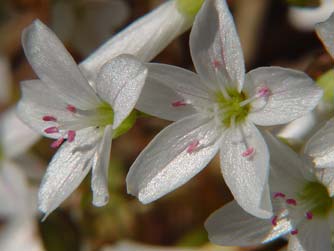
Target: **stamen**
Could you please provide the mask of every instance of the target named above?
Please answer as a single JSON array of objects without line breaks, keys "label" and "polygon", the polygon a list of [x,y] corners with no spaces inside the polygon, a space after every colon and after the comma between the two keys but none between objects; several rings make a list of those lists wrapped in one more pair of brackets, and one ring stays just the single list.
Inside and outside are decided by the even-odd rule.
[{"label": "stamen", "polygon": [[192,153],[196,150],[200,142],[198,140],[194,140],[188,147],[187,149],[187,153],[191,154]]},{"label": "stamen", "polygon": [[287,204],[295,206],[297,205],[297,201],[294,199],[287,199],[286,202]]},{"label": "stamen", "polygon": [[76,113],[77,110],[75,106],[71,105],[67,105],[66,109],[71,112],[74,113]]},{"label": "stamen", "polygon": [[175,107],[177,107],[186,106],[187,104],[184,100],[180,100],[178,101],[172,102],[172,106]]},{"label": "stamen", "polygon": [[43,116],[42,120],[43,118],[43,121],[50,122],[48,121],[56,122],[57,120],[54,116],[50,116],[46,115],[48,116]]},{"label": "stamen", "polygon": [[69,142],[73,142],[75,138],[76,134],[77,133],[73,130],[69,130],[67,134],[68,134],[68,139],[67,137],[68,141]]},{"label": "stamen", "polygon": [[274,198],[285,198],[286,196],[286,195],[280,192],[278,192],[274,194]]},{"label": "stamen", "polygon": [[258,97],[267,97],[269,96],[271,92],[269,88],[265,86],[264,86],[260,88],[257,93]]},{"label": "stamen", "polygon": [[290,232],[292,236],[293,235],[297,235],[298,233],[298,229],[295,229]]},{"label": "stamen", "polygon": [[248,158],[252,156],[255,152],[255,149],[252,147],[250,147],[246,149],[247,150],[242,153],[242,157]]},{"label": "stamen", "polygon": [[60,145],[64,142],[64,138],[62,137],[60,137],[60,138],[53,142],[51,145],[52,148],[56,148],[60,147]]},{"label": "stamen", "polygon": [[274,216],[271,221],[271,222],[273,226],[277,226],[277,224],[278,216]]},{"label": "stamen", "polygon": [[48,128],[47,128],[43,131],[48,134],[58,133],[59,131],[58,127],[50,127]]},{"label": "stamen", "polygon": [[306,212],[306,214],[305,215],[308,220],[312,220],[313,218],[313,213],[311,212]]}]

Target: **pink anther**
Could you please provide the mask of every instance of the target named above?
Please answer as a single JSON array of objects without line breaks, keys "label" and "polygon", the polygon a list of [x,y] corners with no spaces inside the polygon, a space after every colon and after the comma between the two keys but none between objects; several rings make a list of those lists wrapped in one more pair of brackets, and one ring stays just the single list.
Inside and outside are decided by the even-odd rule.
[{"label": "pink anther", "polygon": [[285,198],[286,196],[286,195],[280,192],[278,192],[274,194],[274,198]]},{"label": "pink anther", "polygon": [[215,59],[212,63],[213,67],[216,68],[222,67],[220,66],[222,65],[220,61],[216,60]]},{"label": "pink anther", "polygon": [[287,204],[295,206],[297,205],[297,201],[294,199],[287,199],[286,202]]},{"label": "pink anther", "polygon": [[71,112],[74,113],[76,113],[77,110],[75,106],[71,105],[67,105],[66,109]]},{"label": "pink anther", "polygon": [[249,147],[247,150],[242,153],[242,157],[246,157],[245,158],[252,156],[254,154],[255,150],[253,147]]},{"label": "pink anther", "polygon": [[64,138],[62,137],[58,139],[51,144],[52,149],[53,148],[57,148],[61,146],[60,145],[64,142]]},{"label": "pink anther", "polygon": [[183,100],[178,101],[172,102],[172,106],[174,107],[178,107],[185,106],[188,104]]},{"label": "pink anther", "polygon": [[76,134],[76,132],[72,130],[69,130],[67,134],[68,134],[68,139],[67,137],[68,141],[69,142],[73,142],[75,138]]},{"label": "pink anther", "polygon": [[189,153],[189,154],[194,152],[197,148],[200,142],[198,140],[194,140],[188,147],[187,149],[187,153]]},{"label": "pink anther", "polygon": [[55,122],[58,120],[53,116],[43,116],[42,120],[43,118],[43,121],[49,122],[50,121]]},{"label": "pink anther", "polygon": [[270,94],[271,93],[269,88],[265,86],[264,86],[260,88],[257,93],[259,97],[268,97]]},{"label": "pink anther", "polygon": [[48,134],[58,133],[59,131],[58,127],[50,127],[48,128],[47,128],[43,131]]},{"label": "pink anther", "polygon": [[298,229],[295,229],[290,232],[292,236],[293,235],[297,235],[298,233]]},{"label": "pink anther", "polygon": [[273,226],[277,226],[277,224],[278,216],[274,216],[271,221],[271,222]]},{"label": "pink anther", "polygon": [[305,215],[308,220],[312,220],[313,218],[313,213],[311,212],[306,212],[306,214]]}]

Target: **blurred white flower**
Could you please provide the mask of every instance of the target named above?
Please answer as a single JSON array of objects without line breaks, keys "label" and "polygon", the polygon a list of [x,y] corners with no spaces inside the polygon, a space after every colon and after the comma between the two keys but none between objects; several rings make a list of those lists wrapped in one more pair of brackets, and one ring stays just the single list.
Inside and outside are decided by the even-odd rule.
[{"label": "blurred white flower", "polygon": [[18,105],[18,114],[29,126],[44,136],[55,139],[51,146],[55,148],[60,147],[48,167],[40,188],[38,201],[40,210],[45,213],[45,217],[61,204],[79,185],[92,168],[93,205],[104,206],[109,200],[108,185],[108,172],[111,143],[113,134],[132,111],[141,91],[147,72],[146,67],[129,55],[121,55],[111,60],[102,67],[96,82],[96,89],[92,88],[79,69],[73,59],[53,32],[39,21],[35,21],[32,25],[25,29],[22,35],[22,40],[24,51],[29,62],[40,79],[21,82],[22,98]]},{"label": "blurred white flower", "polygon": [[284,124],[304,115],[316,106],[322,95],[322,91],[308,76],[301,72],[277,67],[265,67],[256,69],[246,74],[242,51],[231,14],[225,1],[207,0],[197,15],[190,36],[190,47],[193,61],[198,74],[177,67],[160,64],[147,64],[149,69],[147,81],[136,107],[143,112],[169,120],[177,121],[166,128],[155,138],[139,156],[130,169],[127,178],[128,192],[138,197],[141,202],[150,203],[182,185],[202,170],[219,150],[222,172],[225,180],[237,202],[250,213],[262,218],[271,217],[271,206],[268,202],[269,198],[266,194],[266,187],[269,168],[269,156],[266,143],[255,125],[268,126]]},{"label": "blurred white flower", "polygon": [[288,14],[289,19],[292,25],[297,28],[301,30],[308,31],[313,31],[316,24],[325,20],[329,17],[334,10],[334,0],[321,0],[321,2],[320,6],[315,8],[309,7],[290,7]]},{"label": "blurred white flower", "polygon": [[84,56],[86,56],[99,46],[103,42],[113,34],[117,28],[121,27],[129,17],[129,8],[124,0],[81,0],[71,1],[57,0],[52,7],[52,27],[55,32],[62,41],[69,43]]},{"label": "blurred white flower", "polygon": [[216,244],[227,246],[235,245],[242,246],[251,246],[268,242],[282,236],[288,235],[289,241],[288,251],[327,251],[332,250],[332,232],[334,227],[333,218],[333,199],[329,194],[324,184],[316,178],[312,171],[312,164],[306,160],[305,156],[299,156],[287,146],[269,134],[264,134],[268,144],[271,156],[271,170],[269,182],[270,194],[274,209],[274,216],[270,219],[266,220],[257,218],[247,213],[239,207],[235,201],[229,203],[212,214],[204,224],[209,234],[209,240]]}]

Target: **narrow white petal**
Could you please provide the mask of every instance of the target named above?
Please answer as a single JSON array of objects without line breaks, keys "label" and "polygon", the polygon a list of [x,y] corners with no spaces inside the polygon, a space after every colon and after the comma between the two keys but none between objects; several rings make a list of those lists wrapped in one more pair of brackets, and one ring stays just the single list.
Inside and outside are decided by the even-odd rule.
[{"label": "narrow white petal", "polygon": [[17,106],[17,113],[20,119],[40,134],[50,138],[57,138],[60,136],[58,133],[52,134],[47,134],[43,131],[49,127],[55,126],[55,122],[49,122],[43,121],[43,116],[53,116],[59,120],[68,121],[73,120],[73,114],[65,109],[67,104],[57,97],[52,95],[53,91],[40,80],[31,80],[29,81],[25,81],[21,83],[21,87],[22,97]]},{"label": "narrow white petal", "polygon": [[318,24],[315,27],[316,32],[320,39],[324,45],[326,49],[332,57],[333,59],[334,57],[334,32],[333,28],[334,24],[334,12],[326,21]]},{"label": "narrow white petal", "polygon": [[83,62],[81,63],[80,67],[84,70],[85,74],[90,80],[94,81],[102,66],[111,59],[121,54],[127,53],[135,56],[144,61],[149,61],[152,59],[161,51],[175,38],[186,30],[191,26],[191,21],[177,10],[176,1],[168,1],[150,13],[136,21],[103,45],[94,53]]},{"label": "narrow white petal", "polygon": [[78,132],[74,141],[70,143],[66,142],[64,143],[54,156],[47,169],[47,171],[43,179],[39,192],[38,202],[39,210],[45,213],[45,217],[47,216],[63,202],[79,185],[85,177],[91,168],[94,155],[97,150],[97,146],[99,145],[100,137],[99,133],[93,129],[89,128],[88,129],[84,129]]},{"label": "narrow white petal", "polygon": [[269,88],[269,95],[266,97],[260,98],[251,103],[251,111],[249,118],[256,124],[266,126],[281,124],[287,123],[304,115],[315,108],[322,96],[323,92],[320,88],[315,85],[314,81],[305,74],[301,72],[293,70],[277,67],[261,67],[249,72],[246,77],[245,91],[248,96],[252,97],[256,95],[260,88],[264,87]]},{"label": "narrow white petal", "polygon": [[103,66],[97,80],[97,92],[101,98],[110,104],[114,111],[114,116],[113,129],[117,128],[122,122],[132,111],[138,99],[145,82],[147,74],[147,67],[134,57],[129,55],[121,55],[111,60]]},{"label": "narrow white petal", "polygon": [[301,227],[303,228],[298,229],[298,235],[294,236],[290,238],[289,242],[288,251],[328,251],[332,250],[331,231],[328,220],[316,218]]},{"label": "narrow white petal", "polygon": [[178,67],[161,64],[149,63],[151,64],[147,64],[148,70],[147,78],[141,95],[136,105],[136,108],[145,113],[165,119],[175,121],[197,112],[196,111],[192,104],[204,107],[210,100],[206,86],[201,81],[198,75],[190,71]]},{"label": "narrow white petal", "polygon": [[[192,58],[197,72],[206,81],[210,83],[216,83],[216,89],[219,89],[219,85],[232,86],[240,91],[242,88],[244,82],[245,70],[243,55],[238,35],[232,17],[225,0],[206,0],[203,4],[202,8],[197,15],[190,36],[190,46]],[[217,78],[216,67],[226,81],[232,79],[231,83],[224,83]]]},{"label": "narrow white petal", "polygon": [[[262,208],[262,202],[268,180],[269,170],[269,155],[266,143],[260,133],[254,125],[246,123],[242,128],[244,137],[241,137],[240,128],[234,129],[227,129],[224,133],[221,143],[220,158],[222,172],[226,183],[230,189],[235,199],[244,210],[260,218],[267,218],[271,216],[271,205],[266,205],[269,207]],[[249,148],[253,153],[249,157],[243,156]]]},{"label": "narrow white petal", "polygon": [[209,240],[215,244],[226,246],[250,246],[268,242],[281,236],[289,232],[291,228],[287,221],[281,220],[277,221],[277,226],[274,227],[271,223],[272,220],[260,219],[251,215],[246,212],[238,205],[236,201],[232,201],[223,207],[215,211],[205,222],[205,227],[209,235]]},{"label": "narrow white petal", "polygon": [[214,156],[218,150],[219,144],[217,140],[220,132],[215,129],[214,124],[209,118],[203,118],[198,115],[194,115],[185,118],[172,124],[159,133],[155,138],[144,150],[139,156],[131,167],[126,179],[128,192],[138,197],[141,202],[148,203],[153,201],[181,186],[203,169]]},{"label": "narrow white petal", "polygon": [[334,143],[333,145],[334,139],[334,118],[332,118],[309,139],[305,147],[305,153],[314,158],[314,162],[316,163],[316,166],[321,168],[328,167],[332,167],[334,162]]},{"label": "narrow white petal", "polygon": [[99,100],[94,91],[83,76],[76,64],[61,42],[51,30],[38,20],[24,30],[22,34],[22,42],[24,51],[29,62],[40,79],[54,92],[49,95],[58,95],[58,98],[62,99],[72,105],[77,106],[82,109],[92,108],[99,104]]},{"label": "narrow white petal", "polygon": [[270,163],[271,167],[270,174],[270,188],[272,193],[281,192],[292,197],[294,197],[304,187],[306,180],[312,180],[314,177],[308,169],[308,163],[301,159],[298,154],[285,144],[268,132],[264,132],[263,135],[268,146],[270,155]]},{"label": "narrow white petal", "polygon": [[31,146],[39,139],[40,139],[40,135],[35,132],[20,120],[17,115],[15,108],[11,108],[3,113],[0,118],[0,143],[1,149],[6,157],[15,157],[24,152]]},{"label": "narrow white petal", "polygon": [[111,124],[105,128],[103,137],[101,141],[98,149],[95,154],[94,158],[94,162],[92,170],[92,183],[91,185],[93,193],[93,204],[96,206],[103,206],[108,203],[109,198],[108,185],[108,173],[110,157],[110,153],[112,142],[112,134],[113,130]]},{"label": "narrow white petal", "polygon": [[0,56],[0,100],[0,104],[5,104],[9,102],[11,97],[12,85],[12,79],[9,62],[7,58],[1,55]]}]

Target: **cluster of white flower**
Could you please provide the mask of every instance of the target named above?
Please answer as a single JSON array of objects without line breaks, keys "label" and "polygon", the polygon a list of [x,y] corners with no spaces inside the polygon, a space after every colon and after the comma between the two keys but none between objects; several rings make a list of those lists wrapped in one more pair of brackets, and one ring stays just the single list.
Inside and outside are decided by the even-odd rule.
[{"label": "cluster of white flower", "polygon": [[[17,114],[27,125],[44,136],[55,139],[51,146],[59,149],[49,164],[38,193],[38,208],[46,217],[62,203],[79,185],[88,173],[92,169],[91,186],[94,206],[103,206],[109,201],[108,186],[108,171],[112,139],[117,137],[129,128],[128,121],[135,109],[150,115],[174,122],[160,132],[142,152],[131,167],[126,180],[128,193],[134,195],[143,203],[150,203],[181,186],[202,170],[219,150],[222,174],[235,200],[212,214],[205,224],[210,240],[215,244],[244,246],[264,243],[284,235],[289,235],[289,251],[322,251],[333,250],[332,233],[334,229],[333,217],[334,173],[334,119],[327,122],[305,145],[303,154],[296,153],[269,131],[273,126],[287,124],[308,115],[319,104],[324,92],[304,72],[278,67],[260,67],[245,74],[245,64],[239,39],[232,17],[225,0],[170,0],[149,14],[136,21],[107,42],[78,66],[54,33],[38,20],[23,31],[22,40],[25,55],[39,79],[26,81],[21,83],[22,97],[17,106]],[[190,37],[190,50],[196,73],[174,66],[147,62],[153,58],[175,38],[193,25]],[[318,25],[316,29],[330,54],[334,57],[334,14],[329,20]],[[36,136],[32,133],[26,133],[23,138],[28,142],[34,142]],[[304,127],[299,124],[292,132],[298,135],[298,129]],[[289,134],[288,125],[283,133]]]}]

